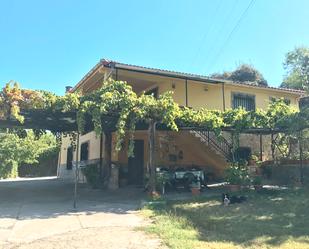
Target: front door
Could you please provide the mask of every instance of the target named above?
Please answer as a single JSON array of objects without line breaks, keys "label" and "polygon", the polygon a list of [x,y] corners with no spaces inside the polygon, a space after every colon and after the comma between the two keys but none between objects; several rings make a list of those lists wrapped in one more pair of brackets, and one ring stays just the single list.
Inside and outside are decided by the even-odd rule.
[{"label": "front door", "polygon": [[143,184],[144,164],[144,141],[142,140],[134,140],[134,157],[130,157],[128,160],[128,178],[129,184],[141,185]]}]

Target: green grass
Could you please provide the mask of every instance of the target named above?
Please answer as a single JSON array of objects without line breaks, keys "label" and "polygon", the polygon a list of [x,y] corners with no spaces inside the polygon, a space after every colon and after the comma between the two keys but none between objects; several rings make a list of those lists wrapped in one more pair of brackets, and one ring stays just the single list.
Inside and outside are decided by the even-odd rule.
[{"label": "green grass", "polygon": [[174,249],[185,249],[212,248],[216,249],[235,248],[273,248],[288,249],[295,248],[300,249],[305,248],[309,248],[309,190],[284,190],[259,193],[255,193],[254,191],[245,193],[250,198],[246,203],[231,205],[227,207],[222,206],[220,200],[220,196],[216,197],[179,202],[169,202],[164,205],[150,206],[141,210],[143,214],[153,219],[154,223],[144,229],[148,232],[156,234],[160,236],[167,246]]}]

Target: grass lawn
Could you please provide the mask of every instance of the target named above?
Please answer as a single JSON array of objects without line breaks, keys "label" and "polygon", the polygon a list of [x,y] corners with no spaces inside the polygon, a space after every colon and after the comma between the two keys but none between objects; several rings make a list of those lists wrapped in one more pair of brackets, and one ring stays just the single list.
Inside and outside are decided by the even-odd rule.
[{"label": "grass lawn", "polygon": [[143,214],[152,218],[154,222],[149,226],[144,229],[148,232],[158,234],[169,248],[185,249],[212,248],[218,249],[251,248],[265,248],[296,249],[309,248],[309,190],[282,190],[280,191],[266,191],[259,193],[252,191],[243,193],[249,197],[246,203],[231,205],[227,207],[222,206],[220,201],[220,196],[187,201],[177,202],[168,202],[164,205],[148,206],[142,210]]}]

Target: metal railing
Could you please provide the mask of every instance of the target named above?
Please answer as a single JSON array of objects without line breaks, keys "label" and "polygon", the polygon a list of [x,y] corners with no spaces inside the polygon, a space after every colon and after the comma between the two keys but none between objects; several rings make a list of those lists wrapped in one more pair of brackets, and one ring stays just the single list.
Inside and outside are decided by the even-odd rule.
[{"label": "metal railing", "polygon": [[200,138],[202,142],[203,142],[214,150],[218,152],[223,156],[227,159],[225,160],[231,161],[232,159],[232,144],[227,141],[223,136],[219,137],[213,132],[205,130],[191,130],[190,132],[195,135],[195,136]]}]

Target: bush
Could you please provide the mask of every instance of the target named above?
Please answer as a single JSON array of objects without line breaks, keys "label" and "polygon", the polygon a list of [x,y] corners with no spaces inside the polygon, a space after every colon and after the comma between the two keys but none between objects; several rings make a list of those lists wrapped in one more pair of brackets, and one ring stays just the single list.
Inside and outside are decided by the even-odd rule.
[{"label": "bush", "polygon": [[18,176],[21,177],[36,177],[53,176],[57,175],[58,156],[59,152],[59,148],[57,147],[51,147],[40,155],[37,160],[39,162],[35,163],[21,163],[18,168]]},{"label": "bush", "polygon": [[52,153],[56,153],[58,149],[55,136],[50,133],[43,134],[38,138],[33,131],[28,131],[22,130],[22,136],[19,131],[12,131],[12,133],[1,133],[0,129],[0,141],[1,139],[0,148],[0,178],[13,178],[18,176],[18,167],[24,164],[38,164],[38,160],[40,156],[48,155]]},{"label": "bush", "polygon": [[225,178],[228,183],[232,185],[248,185],[250,182],[250,178],[249,176],[247,167],[245,165],[238,163],[233,163],[226,171],[226,178]]},{"label": "bush", "polygon": [[252,184],[255,185],[261,185],[262,184],[262,180],[261,176],[255,176],[252,180]]},{"label": "bush", "polygon": [[16,161],[12,160],[4,160],[4,161],[0,163],[0,179],[12,178],[16,178],[18,175],[18,163]]},{"label": "bush", "polygon": [[87,183],[91,185],[90,186],[94,188],[98,188],[100,185],[100,174],[98,164],[90,164],[83,168],[82,167],[82,172],[85,176],[87,180]]},{"label": "bush", "polygon": [[163,192],[164,187],[165,189],[166,184],[168,184],[170,180],[168,174],[164,173],[158,174],[157,172],[156,177],[156,187],[162,194]]}]

